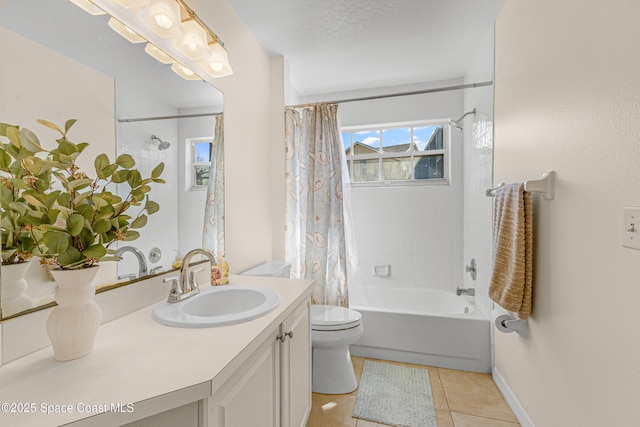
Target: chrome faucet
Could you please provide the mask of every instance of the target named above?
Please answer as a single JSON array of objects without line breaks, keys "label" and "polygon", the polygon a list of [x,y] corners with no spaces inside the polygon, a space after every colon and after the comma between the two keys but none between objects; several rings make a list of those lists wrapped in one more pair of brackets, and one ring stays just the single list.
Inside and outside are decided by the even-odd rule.
[{"label": "chrome faucet", "polygon": [[457,287],[456,294],[457,295],[459,296],[464,295],[475,296],[475,289],[473,288],[463,288]]},{"label": "chrome faucet", "polygon": [[169,297],[167,301],[171,303],[174,302],[178,302],[195,295],[199,294],[199,286],[196,279],[196,274],[204,270],[203,268],[188,272],[188,268],[190,264],[191,258],[197,255],[203,255],[208,258],[212,266],[217,265],[217,260],[214,254],[210,250],[198,248],[190,251],[184,256],[180,270],[179,277],[174,276],[164,279],[164,282],[172,281],[172,286]]},{"label": "chrome faucet", "polygon": [[139,269],[137,278],[138,277],[146,276],[148,273],[147,265],[145,257],[141,250],[135,247],[131,246],[124,246],[117,249],[116,254],[117,257],[121,257],[122,254],[126,252],[132,252],[135,256],[137,258]]}]

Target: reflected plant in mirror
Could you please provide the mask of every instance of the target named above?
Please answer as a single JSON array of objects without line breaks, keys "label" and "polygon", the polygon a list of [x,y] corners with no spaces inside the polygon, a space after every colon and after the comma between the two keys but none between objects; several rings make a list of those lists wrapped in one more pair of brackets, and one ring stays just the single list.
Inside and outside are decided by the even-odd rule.
[{"label": "reflected plant in mirror", "polygon": [[[159,205],[148,197],[152,183],[165,183],[160,177],[165,166],[162,162],[152,170],[151,177],[143,178],[138,170],[134,169],[135,161],[130,155],[122,154],[112,164],[106,154],[99,155],[94,162],[97,179],[89,178],[76,164],[76,159],[89,144],[85,142],[76,144],[67,139],[67,133],[76,121],[67,120],[64,130],[47,120],[37,120],[42,124],[60,133],[61,138],[57,140],[58,147],[49,151],[42,147],[34,133],[28,130],[4,125],[5,135],[11,143],[4,145],[1,152],[3,170],[11,171],[21,167],[29,172],[21,180],[14,178],[9,183],[14,196],[22,200],[6,203],[16,215],[16,221],[22,230],[28,230],[33,240],[31,252],[43,257],[43,264],[54,265],[60,269],[73,269],[90,267],[102,260],[118,260],[108,248],[115,242],[135,240],[140,234],[135,230],[146,225],[148,216],[159,211]],[[110,184],[128,183],[130,190],[125,199],[108,190]],[[126,211],[135,206],[143,206],[135,216],[128,215]],[[55,177],[55,182],[51,185],[51,176]],[[38,183],[40,175],[44,181]],[[36,155],[45,155],[44,159]]]}]

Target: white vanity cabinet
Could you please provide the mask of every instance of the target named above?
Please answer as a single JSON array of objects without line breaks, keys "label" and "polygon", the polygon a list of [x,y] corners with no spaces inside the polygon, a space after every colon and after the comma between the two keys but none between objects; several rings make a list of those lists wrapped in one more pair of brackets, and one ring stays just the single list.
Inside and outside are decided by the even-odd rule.
[{"label": "white vanity cabinet", "polygon": [[273,427],[305,427],[311,405],[311,348],[309,318],[309,302],[305,302],[295,309],[293,313],[278,326],[249,358],[216,390],[206,403],[205,426],[210,427],[244,427],[248,426]]}]

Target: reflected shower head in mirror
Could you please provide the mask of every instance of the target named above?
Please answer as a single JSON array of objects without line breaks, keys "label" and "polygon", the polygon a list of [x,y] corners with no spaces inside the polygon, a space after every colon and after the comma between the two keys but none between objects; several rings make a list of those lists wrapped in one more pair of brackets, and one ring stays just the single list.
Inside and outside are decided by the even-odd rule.
[{"label": "reflected shower head in mirror", "polygon": [[151,140],[158,143],[158,149],[162,151],[165,150],[169,149],[171,144],[168,142],[162,140],[156,136],[152,134],[151,139]]},{"label": "reflected shower head in mirror", "polygon": [[474,107],[474,109],[470,111],[463,114],[459,119],[455,120],[450,120],[449,123],[451,126],[459,130],[463,130],[463,121],[466,116],[470,115],[474,115],[476,114],[476,110]]}]

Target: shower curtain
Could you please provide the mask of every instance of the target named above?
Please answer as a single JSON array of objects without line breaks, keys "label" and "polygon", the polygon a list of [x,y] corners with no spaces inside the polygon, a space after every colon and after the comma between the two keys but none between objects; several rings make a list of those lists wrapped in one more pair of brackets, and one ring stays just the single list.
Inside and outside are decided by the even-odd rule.
[{"label": "shower curtain", "polygon": [[286,172],[286,260],[292,263],[292,278],[315,279],[315,287],[312,299],[313,303],[348,307],[346,255],[344,226],[342,160],[343,147],[337,121],[337,104],[317,104],[310,107],[301,109],[287,108],[285,112]]},{"label": "shower curtain", "polygon": [[215,132],[211,150],[211,164],[209,174],[205,210],[205,216],[203,232],[203,247],[213,251],[219,259],[224,253],[225,248],[224,237],[224,157],[223,124],[223,116],[215,116]]}]

